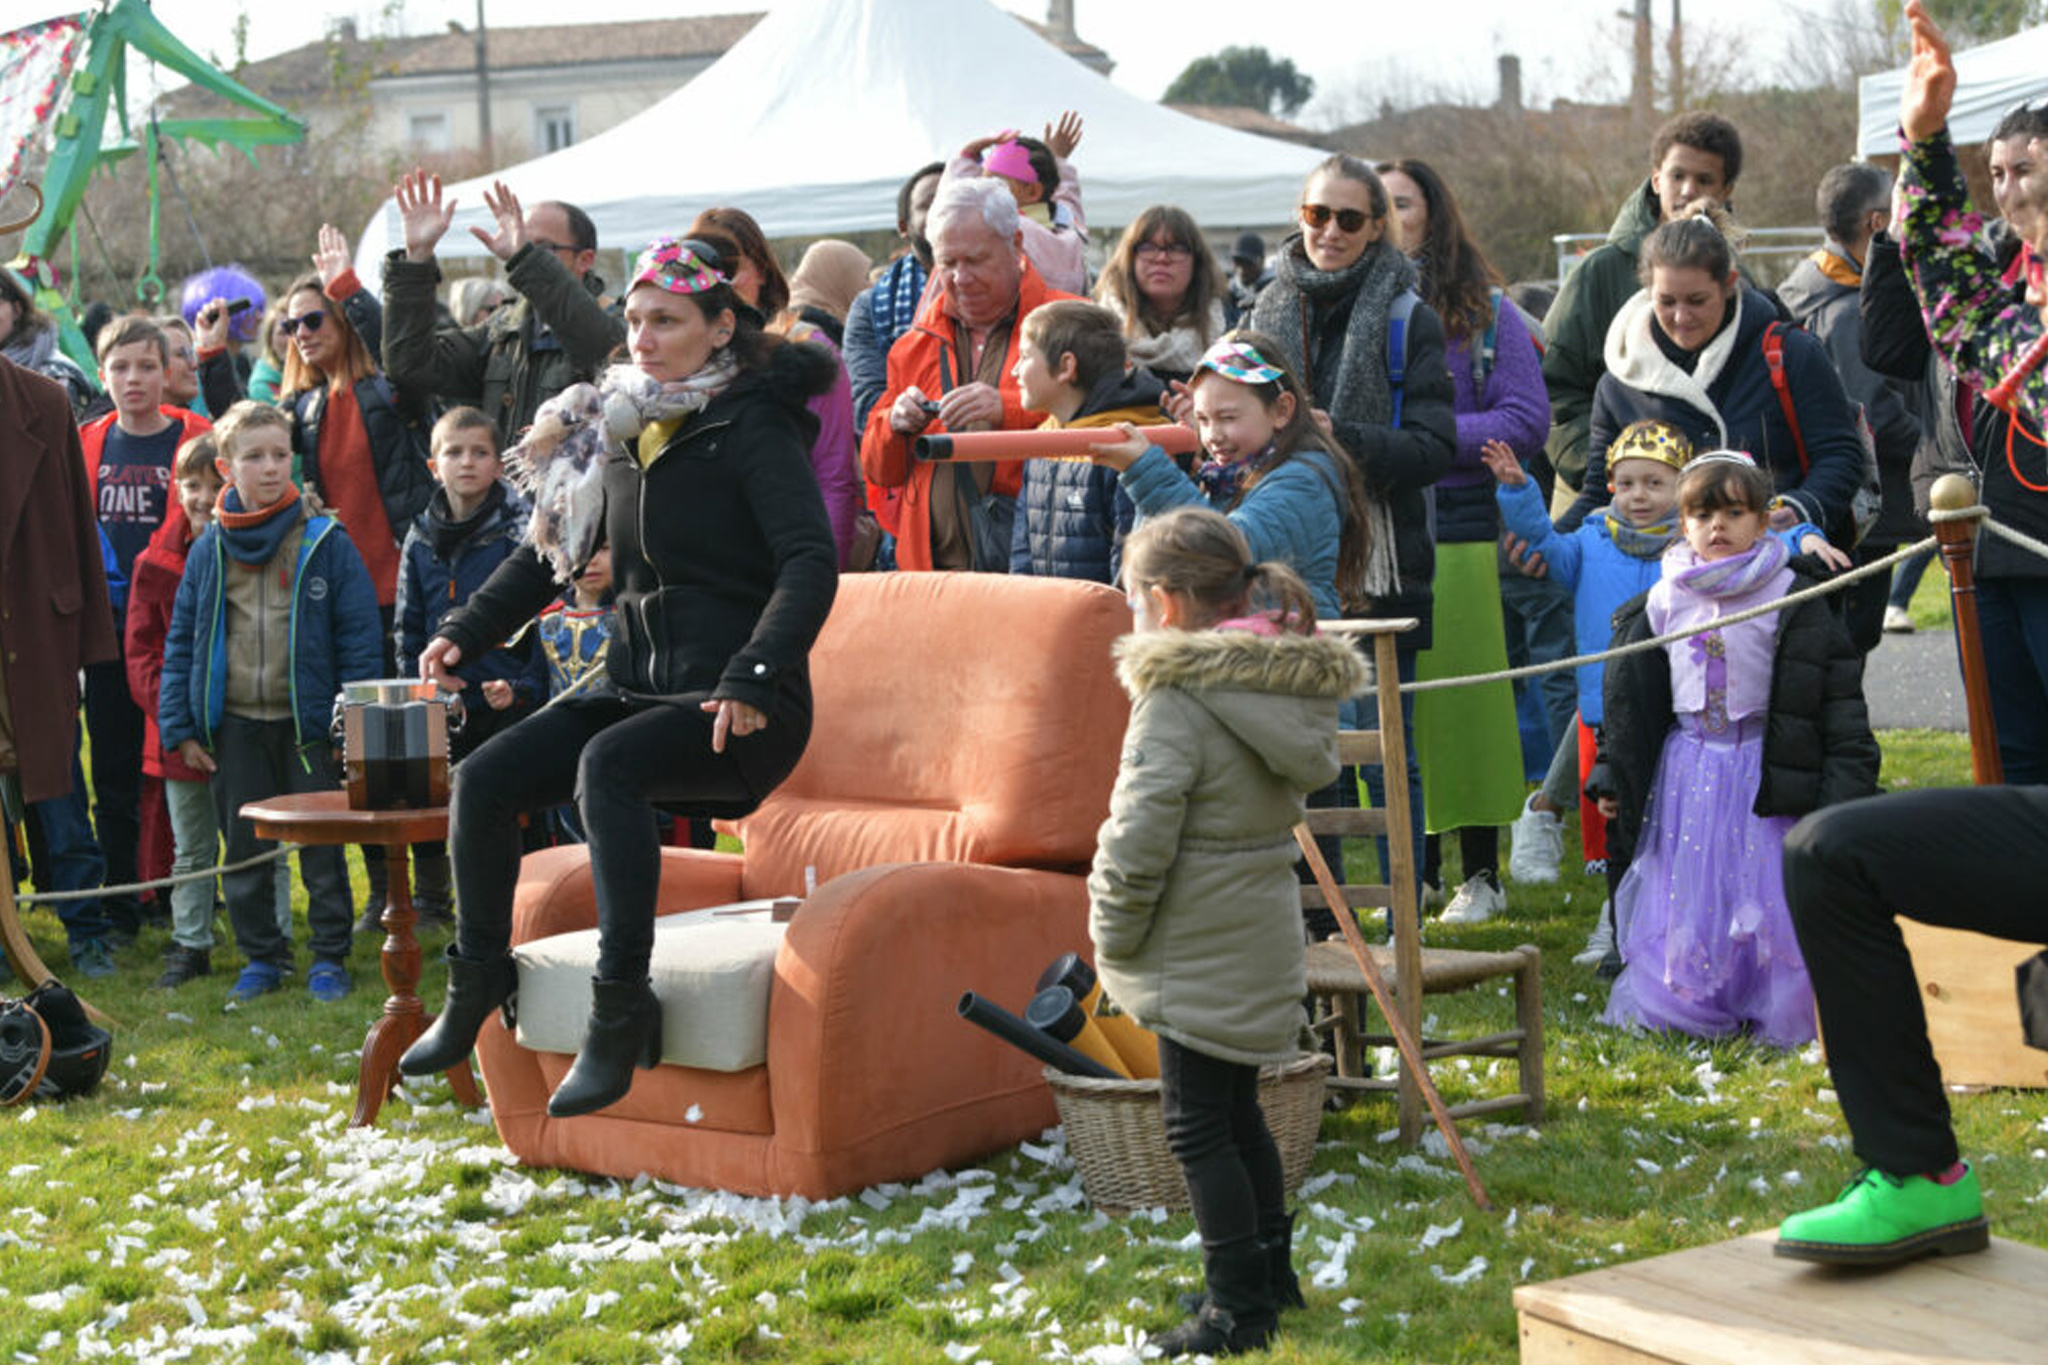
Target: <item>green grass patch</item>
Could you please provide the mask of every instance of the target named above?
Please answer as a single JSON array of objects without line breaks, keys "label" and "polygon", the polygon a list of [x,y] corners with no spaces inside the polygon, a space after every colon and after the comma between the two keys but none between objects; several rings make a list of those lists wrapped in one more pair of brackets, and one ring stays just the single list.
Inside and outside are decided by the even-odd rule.
[{"label": "green grass patch", "polygon": [[[439,1078],[387,1106],[377,1129],[347,1130],[359,1043],[382,1002],[373,944],[353,954],[357,993],[339,1005],[313,1004],[303,985],[230,1011],[231,949],[219,952],[215,975],[170,995],[148,991],[164,936],[152,930],[90,996],[120,1019],[114,1065],[100,1094],[78,1102],[0,1111],[6,1181],[0,1188],[0,1359],[79,1360],[99,1357],[286,1360],[928,1362],[1134,1359],[1124,1348],[1174,1321],[1173,1297],[1198,1281],[1188,1216],[1105,1218],[1074,1198],[1074,1176],[1057,1139],[995,1155],[979,1166],[812,1207],[515,1167],[483,1116],[456,1108]],[[1571,870],[1555,888],[1509,887],[1509,917],[1471,928],[1430,927],[1431,942],[1490,949],[1532,940],[1543,948],[1550,1115],[1540,1129],[1476,1124],[1465,1129],[1497,1213],[1477,1211],[1447,1158],[1382,1140],[1395,1121],[1388,1102],[1327,1114],[1302,1210],[1297,1265],[1322,1276],[1269,1355],[1282,1362],[1514,1362],[1514,1286],[1757,1231],[1832,1195],[1855,1163],[1818,1054],[1620,1034],[1596,1023],[1606,988],[1571,960],[1601,901],[1602,885]],[[1962,1149],[1977,1162],[1998,1234],[2048,1247],[2048,1092],[1996,1092],[1955,1098]],[[1900,731],[1883,735],[1888,787],[1965,783],[1968,753],[1958,735]],[[1465,1061],[1436,1071],[1448,1096],[1499,1093],[1512,1083],[1507,1063]],[[1428,1002],[1445,1028],[1509,1014],[1504,987]],[[36,910],[27,922],[46,958],[65,961],[55,916]],[[425,996],[439,998],[441,934],[427,935]]]}]

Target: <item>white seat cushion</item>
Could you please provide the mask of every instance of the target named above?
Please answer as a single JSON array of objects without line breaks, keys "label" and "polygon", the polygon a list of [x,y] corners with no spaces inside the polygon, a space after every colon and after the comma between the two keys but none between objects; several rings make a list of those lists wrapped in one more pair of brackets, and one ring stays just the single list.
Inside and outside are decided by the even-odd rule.
[{"label": "white seat cushion", "polygon": [[[649,973],[653,990],[662,1005],[662,1060],[667,1063],[732,1073],[765,1063],[768,1012],[775,959],[788,925],[772,921],[768,899],[657,917]],[[597,929],[532,940],[513,949],[519,975],[516,1038],[530,1050],[573,1054],[580,1048],[587,1023],[597,959]]]}]

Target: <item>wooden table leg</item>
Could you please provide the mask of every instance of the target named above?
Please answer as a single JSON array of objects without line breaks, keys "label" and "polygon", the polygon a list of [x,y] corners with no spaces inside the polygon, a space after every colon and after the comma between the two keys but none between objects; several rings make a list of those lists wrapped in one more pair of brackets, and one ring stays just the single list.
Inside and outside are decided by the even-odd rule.
[{"label": "wooden table leg", "polygon": [[[409,890],[409,851],[406,844],[385,845],[388,894],[381,920],[386,935],[379,962],[389,994],[381,1015],[370,1030],[361,1053],[357,1101],[350,1126],[359,1127],[373,1125],[381,1106],[399,1080],[398,1058],[424,1033],[433,1016],[426,1014],[417,993],[422,964],[421,953],[415,934],[416,917]],[[473,1106],[481,1102],[467,1059],[447,1072],[452,1090],[461,1102]]]}]

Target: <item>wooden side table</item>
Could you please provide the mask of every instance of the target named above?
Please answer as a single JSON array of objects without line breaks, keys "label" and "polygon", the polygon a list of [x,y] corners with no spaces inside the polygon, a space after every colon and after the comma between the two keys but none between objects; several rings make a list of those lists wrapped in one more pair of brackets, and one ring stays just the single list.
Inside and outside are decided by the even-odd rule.
[{"label": "wooden side table", "polygon": [[[422,1035],[435,1016],[426,1013],[416,992],[421,974],[421,952],[414,932],[416,921],[409,890],[409,846],[447,838],[447,809],[352,810],[343,790],[281,796],[243,806],[240,814],[251,820],[259,837],[311,845],[381,844],[386,850],[388,895],[381,922],[386,934],[379,964],[390,995],[367,1036],[360,1057],[358,1095],[350,1127],[370,1126],[397,1082],[398,1057]],[[458,1101],[473,1107],[481,1101],[467,1058],[446,1073]]]}]

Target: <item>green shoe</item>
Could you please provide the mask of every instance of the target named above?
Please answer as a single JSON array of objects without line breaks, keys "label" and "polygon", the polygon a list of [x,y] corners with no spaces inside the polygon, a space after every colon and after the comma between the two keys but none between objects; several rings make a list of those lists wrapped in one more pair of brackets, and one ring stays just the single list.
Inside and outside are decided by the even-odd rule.
[{"label": "green shoe", "polygon": [[1988,1221],[1983,1214],[1981,1194],[1975,1172],[1966,1165],[1963,1177],[1946,1187],[1925,1176],[1899,1178],[1869,1168],[1856,1175],[1834,1203],[1788,1217],[1781,1225],[1774,1252],[1779,1256],[1828,1264],[1885,1265],[1929,1254],[1953,1255],[1985,1250],[1989,1244]]}]

